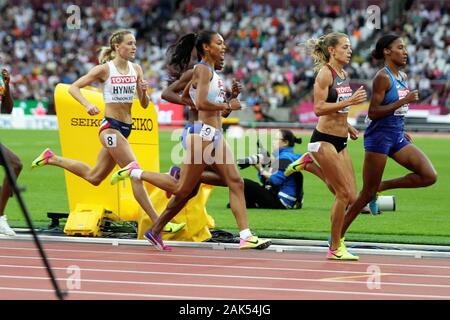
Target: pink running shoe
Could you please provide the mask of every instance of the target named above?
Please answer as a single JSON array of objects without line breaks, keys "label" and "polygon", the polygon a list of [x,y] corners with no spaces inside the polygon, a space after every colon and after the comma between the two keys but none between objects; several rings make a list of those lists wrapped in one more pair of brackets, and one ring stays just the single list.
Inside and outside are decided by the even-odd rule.
[{"label": "pink running shoe", "polygon": [[301,171],[304,170],[307,164],[314,162],[314,160],[312,156],[309,152],[306,152],[297,160],[291,163],[286,169],[284,174],[285,176],[289,176],[295,172]]},{"label": "pink running shoe", "polygon": [[48,160],[55,155],[53,151],[49,148],[47,148],[34,160],[33,161],[31,167],[33,169],[37,167],[40,167],[48,164]]},{"label": "pink running shoe", "polygon": [[152,232],[154,231],[150,228],[144,233],[144,237],[159,250],[162,251],[170,251],[173,249],[170,247],[165,245],[160,234],[157,235]]},{"label": "pink running shoe", "polygon": [[141,169],[140,168],[139,164],[135,161],[133,161],[126,166],[120,169],[113,174],[111,180],[111,184],[114,185],[118,183],[119,181],[124,180],[130,177],[132,170],[139,169]]}]

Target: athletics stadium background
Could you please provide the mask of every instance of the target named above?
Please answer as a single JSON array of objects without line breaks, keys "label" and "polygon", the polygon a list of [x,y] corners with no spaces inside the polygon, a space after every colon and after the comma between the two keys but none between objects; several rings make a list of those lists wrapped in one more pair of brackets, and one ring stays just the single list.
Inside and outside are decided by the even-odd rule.
[{"label": "athletics stadium background", "polygon": [[[0,65],[10,70],[15,107],[12,115],[0,115],[0,136],[2,142],[20,156],[24,166],[18,181],[25,190],[23,195],[35,225],[45,233],[50,233],[48,212],[65,213],[70,212],[65,175],[61,168],[49,167],[31,172],[30,167],[32,159],[48,146],[61,155],[61,139],[55,107],[55,89],[58,83],[70,84],[95,65],[99,46],[107,44],[109,35],[118,28],[129,28],[135,31],[138,45],[136,62],[142,66],[150,88],[159,134],[159,170],[166,173],[172,164],[171,154],[178,141],[173,131],[182,127],[186,117],[183,107],[161,101],[160,94],[166,83],[164,68],[165,49],[182,34],[201,29],[217,30],[223,35],[228,46],[224,75],[228,88],[233,77],[241,81],[243,110],[232,114],[227,133],[229,141],[241,141],[240,135],[248,129],[292,128],[306,142],[295,147],[297,152],[303,153],[316,119],[313,112],[312,97],[313,73],[311,60],[298,44],[332,30],[349,34],[353,47],[352,63],[346,68],[355,87],[364,84],[370,96],[371,80],[379,67],[369,56],[376,40],[383,32],[396,32],[403,36],[407,44],[409,63],[405,70],[409,77],[409,87],[420,91],[421,100],[412,106],[406,119],[407,131],[411,132],[415,142],[431,159],[439,175],[438,182],[430,188],[410,190],[402,189],[385,192],[396,197],[396,211],[384,211],[381,215],[361,215],[351,227],[347,240],[450,245],[450,165],[448,159],[450,123],[450,45],[450,1],[325,1],[218,1],[144,1],[75,1],[56,4],[45,1],[0,1],[3,17],[0,23]],[[298,210],[248,210],[250,226],[260,237],[325,240],[330,232],[329,212],[333,199],[325,185],[314,176],[305,173],[305,194],[303,208]],[[215,186],[207,201],[206,209],[216,228],[237,234],[236,224],[231,211],[227,207],[229,190]],[[350,120],[361,132],[359,140],[348,142],[355,170],[357,183],[360,190],[363,158],[362,134],[367,104],[351,108]],[[104,236],[136,237],[134,223],[113,221]],[[16,201],[12,198],[5,211],[11,226],[20,232],[26,225]],[[390,160],[383,178],[402,176],[407,172]],[[243,177],[256,179],[256,171],[251,168],[241,171]],[[92,143],[98,143],[97,136],[92,134]],[[64,218],[59,227],[64,228]],[[264,141],[270,146],[270,138]]]}]

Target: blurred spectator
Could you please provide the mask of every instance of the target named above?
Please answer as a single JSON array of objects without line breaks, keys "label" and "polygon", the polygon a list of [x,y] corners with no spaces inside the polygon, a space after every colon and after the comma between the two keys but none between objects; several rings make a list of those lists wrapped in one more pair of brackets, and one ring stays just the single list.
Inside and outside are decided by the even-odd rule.
[{"label": "blurred spectator", "polygon": [[446,114],[449,114],[450,112],[450,94],[447,94],[447,99],[445,101]]},{"label": "blurred spectator", "polygon": [[255,117],[255,121],[260,122],[273,122],[277,121],[276,119],[268,114],[267,111],[263,110],[263,105],[257,104],[253,106],[253,110]]}]

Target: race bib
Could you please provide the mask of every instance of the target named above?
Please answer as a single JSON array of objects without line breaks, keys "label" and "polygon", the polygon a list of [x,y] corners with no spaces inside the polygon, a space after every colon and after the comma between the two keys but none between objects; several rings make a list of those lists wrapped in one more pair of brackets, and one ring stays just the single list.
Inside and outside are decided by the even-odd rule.
[{"label": "race bib", "polygon": [[117,147],[117,135],[115,134],[105,134],[104,137],[105,143],[107,148],[113,148]]},{"label": "race bib", "polygon": [[[349,99],[352,95],[352,90],[350,86],[346,85],[347,86],[338,86],[336,87],[337,97],[337,102],[340,102]],[[338,113],[348,113],[350,109],[350,107],[348,106],[338,111]]]},{"label": "race bib", "polygon": [[[395,110],[394,115],[395,116],[405,116],[407,113],[409,109],[409,104],[406,104],[402,106]],[[409,91],[408,89],[402,88],[397,87],[398,97],[399,95],[399,100],[402,99],[408,95]]]},{"label": "race bib", "polygon": [[213,141],[214,135],[215,137],[216,128],[206,124],[203,124],[203,125],[200,132],[200,136],[205,140],[209,141]]},{"label": "race bib", "polygon": [[312,143],[308,143],[308,151],[311,152],[318,152],[320,148],[321,144],[320,142],[316,142]]}]

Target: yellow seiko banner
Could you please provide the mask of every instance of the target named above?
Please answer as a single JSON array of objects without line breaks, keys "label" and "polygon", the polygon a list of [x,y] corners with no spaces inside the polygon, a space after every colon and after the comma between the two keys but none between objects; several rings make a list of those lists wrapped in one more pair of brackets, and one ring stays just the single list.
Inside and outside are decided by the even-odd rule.
[{"label": "yellow seiko banner", "polygon": [[[83,96],[102,111],[98,116],[89,116],[84,108],[68,93],[69,84],[58,84],[55,89],[55,102],[57,115],[62,156],[68,158],[82,161],[91,167],[95,165],[101,146],[98,136],[100,123],[103,118],[104,105],[102,93],[95,89],[82,89]],[[110,184],[111,174],[98,186],[94,186],[83,179],[65,170],[66,185],[70,211],[65,231],[74,225],[80,226],[84,223],[72,220],[70,215],[79,217],[79,211],[89,212],[88,207],[92,205],[92,212],[98,212],[98,208],[102,207],[108,213],[108,218],[115,220],[138,221],[138,238],[143,240],[143,234],[147,228],[151,226],[151,222],[147,215],[140,207],[134,198],[130,181],[124,181],[114,185]],[[128,139],[139,164],[143,170],[148,171],[159,172],[159,143],[157,114],[152,102],[146,110],[140,106],[139,101],[135,99],[132,106],[132,116],[133,120],[132,133]],[[186,222],[186,229],[172,235],[164,235],[164,239],[169,239],[183,241],[203,241],[209,239],[211,235],[208,229],[214,227],[214,221],[206,212],[205,205],[211,191],[211,187],[203,185],[199,192],[173,221],[178,222]],[[144,182],[151,200],[157,212],[161,213],[168,201],[163,191]],[[102,235],[97,232],[89,232],[88,235]],[[113,172],[120,168],[116,167]]]}]

